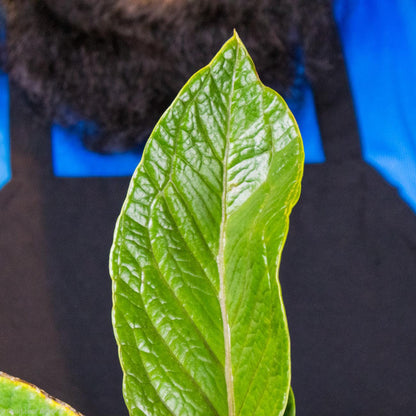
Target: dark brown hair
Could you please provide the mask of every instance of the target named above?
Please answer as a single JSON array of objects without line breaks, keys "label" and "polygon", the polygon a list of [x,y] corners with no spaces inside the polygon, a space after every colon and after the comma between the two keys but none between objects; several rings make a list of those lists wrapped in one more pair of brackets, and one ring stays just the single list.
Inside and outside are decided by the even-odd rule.
[{"label": "dark brown hair", "polygon": [[256,63],[260,76],[265,83],[286,92],[293,82],[296,52],[299,47],[306,51],[306,72],[310,77],[326,65],[325,33],[331,14],[330,2],[321,0],[124,0],[0,0],[6,12],[7,22],[7,40],[4,57],[4,65],[11,78],[23,88],[31,100],[42,109],[42,114],[64,124],[73,124],[82,119],[93,120],[99,127],[99,133],[87,137],[86,144],[96,151],[109,152],[130,148],[143,140],[189,76],[210,60],[213,55],[232,34],[232,29],[236,28]]}]

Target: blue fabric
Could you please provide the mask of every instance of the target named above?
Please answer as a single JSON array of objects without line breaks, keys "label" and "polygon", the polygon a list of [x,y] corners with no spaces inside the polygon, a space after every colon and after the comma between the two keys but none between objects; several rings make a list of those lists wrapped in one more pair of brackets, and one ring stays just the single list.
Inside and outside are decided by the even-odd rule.
[{"label": "blue fabric", "polygon": [[315,109],[313,93],[309,85],[304,84],[301,89],[299,96],[287,99],[287,103],[297,122],[303,139],[305,154],[305,163],[321,163],[325,161],[325,157],[321,139],[320,132]]},{"label": "blue fabric", "polygon": [[0,189],[10,181],[12,175],[11,170],[10,152],[9,133],[9,101],[8,78],[6,74],[0,72]]},{"label": "blue fabric", "polygon": [[88,150],[83,146],[80,133],[75,129],[65,129],[54,124],[51,131],[52,141],[53,169],[55,175],[59,177],[78,177],[107,176],[130,176],[133,172],[140,160],[141,152],[130,152],[114,155],[103,155],[92,152]]},{"label": "blue fabric", "polygon": [[[9,132],[9,98],[8,79],[7,75],[0,71],[0,189],[11,180],[11,171]],[[0,42],[4,41],[5,37],[5,29],[4,16],[0,7]]]},{"label": "blue fabric", "polygon": [[416,26],[416,2],[412,0],[389,1],[371,0],[336,0],[334,11],[343,43],[345,57],[353,94],[362,141],[364,159],[378,170],[386,180],[398,188],[399,192],[416,212]]}]

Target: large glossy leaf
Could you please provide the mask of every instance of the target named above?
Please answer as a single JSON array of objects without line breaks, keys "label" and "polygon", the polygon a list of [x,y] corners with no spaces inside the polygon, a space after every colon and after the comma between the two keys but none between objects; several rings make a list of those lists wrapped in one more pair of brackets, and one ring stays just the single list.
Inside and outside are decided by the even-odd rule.
[{"label": "large glossy leaf", "polygon": [[288,401],[290,382],[290,347],[288,330],[278,277],[278,267],[288,228],[288,216],[299,196],[304,157],[300,134],[294,119],[281,97],[260,82],[251,59],[238,36],[234,35],[223,47],[211,63],[193,76],[158,123],[146,146],[142,160],[134,175],[116,228],[111,260],[114,304],[113,319],[124,375],[124,395],[131,415],[230,415],[283,415]]},{"label": "large glossy leaf", "polygon": [[51,397],[46,393],[38,388],[17,378],[8,375],[0,371],[0,415],[31,416],[83,416],[68,405],[58,400]]}]

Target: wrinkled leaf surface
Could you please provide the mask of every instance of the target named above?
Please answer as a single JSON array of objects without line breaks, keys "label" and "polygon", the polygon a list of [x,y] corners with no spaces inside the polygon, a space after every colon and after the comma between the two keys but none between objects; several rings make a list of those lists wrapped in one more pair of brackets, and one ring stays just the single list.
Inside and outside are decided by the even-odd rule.
[{"label": "wrinkled leaf surface", "polygon": [[142,160],[134,175],[116,227],[110,267],[113,280],[113,320],[124,376],[123,388],[127,405],[132,415],[205,415],[280,416],[284,414],[289,396],[290,378],[290,347],[288,330],[278,277],[278,267],[288,228],[288,216],[299,196],[304,157],[299,131],[292,115],[281,97],[260,82],[251,59],[238,36],[234,35],[223,47],[210,64],[192,77],[160,120],[147,143]]},{"label": "wrinkled leaf surface", "polygon": [[58,400],[51,397],[46,393],[38,388],[17,378],[8,375],[0,371],[0,415],[29,416],[83,416],[68,405]]}]

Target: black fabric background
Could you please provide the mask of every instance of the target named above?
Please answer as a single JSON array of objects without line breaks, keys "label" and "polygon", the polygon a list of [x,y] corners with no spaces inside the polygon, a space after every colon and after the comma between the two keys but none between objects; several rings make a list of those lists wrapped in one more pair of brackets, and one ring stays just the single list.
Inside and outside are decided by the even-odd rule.
[{"label": "black fabric background", "polygon": [[121,372],[111,325],[111,282],[108,271],[108,258],[115,222],[127,190],[129,178],[57,178],[53,176],[50,146],[50,133],[48,125],[40,125],[17,88],[11,85],[11,146],[13,178],[0,192],[0,266],[1,270],[0,321],[0,368],[4,371],[38,385],[52,395],[65,401],[87,416],[127,415],[121,393]]},{"label": "black fabric background", "polygon": [[[343,60],[339,59],[332,69],[330,76],[315,80],[312,86],[326,159],[326,163],[305,166],[301,198],[293,213],[287,244],[283,254],[280,273],[292,342],[293,383],[299,415],[315,416],[388,415],[410,415],[416,412],[415,382],[416,366],[415,346],[416,342],[416,216],[400,198],[396,190],[385,182],[379,174],[362,160],[359,134],[348,79]],[[334,46],[342,54],[339,42]]]}]

